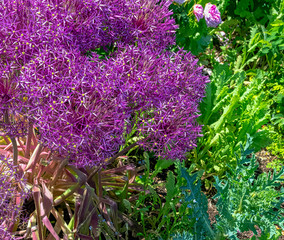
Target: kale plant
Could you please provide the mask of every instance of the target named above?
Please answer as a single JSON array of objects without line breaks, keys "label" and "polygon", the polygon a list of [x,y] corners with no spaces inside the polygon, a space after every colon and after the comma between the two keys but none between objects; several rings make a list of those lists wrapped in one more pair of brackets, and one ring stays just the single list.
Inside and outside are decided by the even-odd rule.
[{"label": "kale plant", "polygon": [[[237,239],[236,235],[238,231],[243,232],[243,231],[252,230],[257,236],[257,232],[255,226],[259,227],[261,231],[261,239],[277,239],[279,236],[279,232],[276,227],[277,224],[283,231],[284,227],[283,222],[284,224],[283,210],[280,205],[284,201],[284,190],[280,183],[283,183],[284,167],[277,173],[276,171],[266,173],[262,173],[258,177],[256,173],[258,166],[255,156],[249,148],[253,139],[249,138],[244,148],[241,146],[241,157],[236,156],[237,160],[237,168],[232,168],[227,173],[227,180],[221,180],[217,177],[215,177],[216,182],[215,186],[217,190],[216,198],[218,199],[217,208],[219,212],[219,216],[217,216],[217,223],[216,228],[227,234],[230,239]],[[252,154],[251,158],[246,157],[250,154]]]},{"label": "kale plant", "polygon": [[260,229],[261,239],[277,239],[280,235],[279,228],[284,229],[284,224],[283,210],[280,203],[283,203],[284,195],[283,186],[280,184],[283,183],[284,167],[278,172],[263,173],[257,176],[258,165],[255,156],[250,148],[253,139],[249,136],[245,147],[241,146],[241,157],[236,156],[237,160],[237,168],[232,168],[227,172],[226,179],[221,180],[215,176],[217,193],[214,197],[217,199],[217,209],[219,213],[216,217],[217,223],[211,226],[208,219],[207,208],[207,201],[205,196],[201,191],[199,179],[196,183],[196,174],[190,175],[185,169],[181,169],[183,177],[187,180],[187,186],[182,187],[183,190],[190,190],[190,193],[184,192],[186,196],[185,200],[194,207],[194,215],[188,217],[197,219],[193,230],[194,239],[224,239],[222,238],[237,239],[237,233],[251,230],[257,236],[256,226]]},{"label": "kale plant", "polygon": [[177,233],[173,236],[172,240],[194,240],[194,238],[193,234],[192,234],[188,232],[185,231],[181,233]]}]

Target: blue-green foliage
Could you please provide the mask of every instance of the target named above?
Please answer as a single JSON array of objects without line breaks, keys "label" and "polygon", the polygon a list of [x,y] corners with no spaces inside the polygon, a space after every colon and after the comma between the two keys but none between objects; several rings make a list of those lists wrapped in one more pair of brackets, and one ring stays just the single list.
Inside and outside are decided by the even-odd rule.
[{"label": "blue-green foliage", "polygon": [[227,174],[227,180],[221,180],[217,177],[215,177],[216,182],[215,186],[217,190],[216,198],[218,199],[217,206],[220,215],[217,218],[217,223],[216,228],[227,234],[230,239],[236,239],[237,230],[242,231],[252,230],[256,235],[257,233],[254,226],[256,225],[260,228],[263,239],[277,239],[279,234],[275,226],[276,223],[283,229],[284,217],[280,214],[284,212],[280,205],[283,201],[284,194],[282,186],[280,191],[274,188],[279,188],[281,181],[283,184],[284,168],[283,168],[277,173],[275,172],[266,174],[265,172],[256,177],[256,172],[258,165],[254,155],[250,158],[246,157],[253,152],[249,148],[253,139],[249,138],[247,143],[244,148],[241,145],[241,157],[237,157],[237,168],[231,169]]},{"label": "blue-green foliage", "polygon": [[237,167],[230,168],[226,175],[227,179],[220,180],[219,177],[215,177],[216,182],[215,185],[218,193],[214,196],[217,200],[217,209],[219,214],[216,217],[217,223],[211,228],[207,212],[207,200],[205,196],[201,191],[201,185],[200,180],[196,181],[197,173],[190,175],[185,169],[181,169],[182,177],[186,179],[187,184],[181,188],[186,196],[185,200],[193,209],[193,215],[188,218],[197,218],[194,227],[196,232],[192,239],[220,239],[224,238],[237,240],[237,233],[251,230],[257,235],[255,226],[259,227],[261,231],[261,237],[258,239],[278,239],[281,233],[277,230],[276,225],[284,231],[284,223],[283,210],[280,206],[284,199],[284,191],[280,184],[284,182],[284,167],[277,173],[263,173],[257,176],[258,165],[255,157],[250,149],[252,142],[252,138],[248,136],[248,140],[244,148],[241,146],[241,157],[236,156],[237,160]]},{"label": "blue-green foliage", "polygon": [[[186,179],[187,185],[180,188],[184,191],[185,196],[186,194],[185,201],[188,203],[188,207],[193,209],[193,211],[192,216],[188,216],[191,218],[195,219],[194,230],[195,238],[193,239],[202,239],[206,236],[211,236],[209,237],[214,238],[215,235],[213,231],[210,226],[210,224],[209,217],[207,212],[208,208],[208,205],[206,196],[202,193],[201,188],[201,182],[199,181],[196,182],[198,174],[198,172],[193,174],[194,175],[189,175],[187,171],[183,168],[181,169],[182,177]],[[187,194],[186,190],[190,190],[190,194]]]},{"label": "blue-green foliage", "polygon": [[194,240],[194,238],[193,234],[183,231],[185,232],[180,233],[176,233],[173,237],[172,240]]}]

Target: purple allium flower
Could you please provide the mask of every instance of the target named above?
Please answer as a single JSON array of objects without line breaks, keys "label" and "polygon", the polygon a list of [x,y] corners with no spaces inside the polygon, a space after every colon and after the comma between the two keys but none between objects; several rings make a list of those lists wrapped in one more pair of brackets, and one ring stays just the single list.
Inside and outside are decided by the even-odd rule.
[{"label": "purple allium flower", "polygon": [[210,4],[212,3],[207,3],[205,6],[204,12],[204,16],[206,21],[207,26],[210,27],[216,27],[222,22],[220,13],[216,6],[217,5]]},{"label": "purple allium flower", "polygon": [[[21,211],[21,204],[27,196],[26,184],[26,180],[23,178],[23,174],[19,173],[19,170],[13,164],[10,160],[1,156],[0,159],[0,226],[9,230],[12,228],[14,223],[16,223]],[[2,229],[3,231],[6,229]]]},{"label": "purple allium flower", "polygon": [[21,84],[23,91],[28,93],[29,100],[34,106],[30,112],[40,130],[41,140],[54,150],[58,150],[61,155],[71,157],[79,165],[83,166],[103,163],[105,159],[112,156],[123,142],[123,135],[136,126],[138,136],[145,136],[146,140],[141,142],[144,148],[155,151],[159,155],[168,158],[182,158],[185,152],[194,147],[196,137],[200,135],[201,129],[195,122],[197,107],[204,94],[205,85],[208,79],[201,74],[202,68],[197,66],[197,60],[190,53],[180,50],[176,53],[158,51],[142,45],[138,47],[128,46],[113,53],[110,58],[104,60],[94,57],[91,62],[85,57],[76,52],[61,52],[57,49],[41,52],[21,72]]},{"label": "purple allium flower", "polygon": [[21,84],[23,91],[27,91],[30,103],[35,105],[31,110],[30,113],[40,130],[40,140],[54,150],[56,150],[63,156],[68,156],[75,160],[77,165],[87,165],[98,164],[115,153],[122,142],[122,137],[124,129],[124,122],[127,118],[126,114],[119,110],[122,104],[118,95],[119,92],[115,85],[115,79],[109,79],[104,70],[104,66],[100,63],[98,58],[93,58],[91,63],[86,56],[81,56],[80,52],[72,51],[66,52],[59,49],[50,49],[46,52],[42,52],[22,71],[21,78]]},{"label": "purple allium flower", "polygon": [[[0,4],[1,15],[0,38],[0,78],[0,102],[0,125],[7,133],[8,126],[4,126],[4,112],[16,116],[20,126],[26,123],[27,118],[39,128],[40,141],[62,157],[68,157],[79,166],[104,164],[105,160],[117,152],[126,134],[135,129],[143,147],[167,158],[182,158],[184,153],[195,146],[195,140],[202,128],[196,124],[197,106],[204,94],[205,85],[208,79],[201,74],[201,68],[197,66],[197,61],[191,54],[181,50],[175,53],[164,50],[175,42],[175,32],[176,26],[169,10],[170,0],[139,0],[135,1],[121,0],[77,0],[65,1],[17,0],[13,1],[3,0]],[[113,54],[103,60],[93,52],[93,59],[82,54],[90,50],[113,45]]]},{"label": "purple allium flower", "polygon": [[25,135],[27,126],[26,122],[26,118],[24,115],[20,115],[19,112],[24,112],[23,109],[25,105],[25,102],[20,100],[20,93],[17,86],[18,85],[16,79],[15,74],[16,74],[13,70],[13,64],[4,63],[0,61],[0,136],[7,135],[11,137]]},{"label": "purple allium flower", "polygon": [[23,99],[23,94],[18,89],[18,84],[17,79],[19,72],[19,70],[31,57],[33,49],[28,47],[29,42],[28,37],[24,29],[21,29],[27,21],[25,18],[25,11],[18,11],[18,2],[14,1],[7,1],[5,0],[0,3],[0,13],[1,11],[0,20],[1,24],[0,29],[0,131],[0,135],[8,135],[11,137],[24,135],[26,127],[25,120],[24,111],[26,103]]},{"label": "purple allium flower", "polygon": [[175,53],[152,50],[148,48],[141,48],[128,46],[112,59],[108,60],[108,64],[105,68],[105,73],[112,79],[116,79],[117,88],[121,91],[120,97],[127,103],[127,107],[124,111],[131,114],[132,118],[127,121],[131,124],[130,129],[135,125],[139,136],[145,136],[145,141],[140,141],[144,148],[154,151],[159,155],[166,158],[183,158],[186,151],[192,149],[195,145],[196,136],[200,136],[201,128],[195,122],[198,103],[204,95],[204,90],[209,78],[202,76],[202,68],[197,66],[197,60],[191,54],[181,50]]},{"label": "purple allium flower", "polygon": [[203,7],[199,4],[195,4],[193,7],[193,12],[196,17],[198,22],[199,22],[199,20],[203,18]]},{"label": "purple allium flower", "polygon": [[144,44],[149,45],[154,48],[163,49],[171,45],[175,44],[175,29],[179,28],[175,23],[174,19],[170,17],[173,13],[169,11],[169,7],[173,1],[167,0],[138,0],[131,6],[132,10],[132,16],[131,20],[132,22],[131,31],[136,40],[137,41]]}]

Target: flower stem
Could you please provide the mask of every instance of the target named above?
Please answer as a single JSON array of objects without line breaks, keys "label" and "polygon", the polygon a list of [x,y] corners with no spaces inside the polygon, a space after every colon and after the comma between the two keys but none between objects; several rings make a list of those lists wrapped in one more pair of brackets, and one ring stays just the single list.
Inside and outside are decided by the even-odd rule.
[{"label": "flower stem", "polygon": [[[16,166],[18,162],[18,150],[17,143],[15,137],[9,136],[9,137],[11,140],[13,147],[13,164]],[[10,123],[9,119],[8,110],[6,110],[4,116],[4,122],[8,124]]]},{"label": "flower stem", "polygon": [[33,131],[33,125],[31,122],[29,123],[28,134],[26,143],[25,156],[27,159],[30,155],[30,150],[32,137]]},{"label": "flower stem", "polygon": [[108,165],[115,161],[115,159],[124,154],[128,152],[129,150],[138,145],[138,143],[136,142],[132,144],[125,148],[121,151],[119,152],[107,161],[107,165]]}]

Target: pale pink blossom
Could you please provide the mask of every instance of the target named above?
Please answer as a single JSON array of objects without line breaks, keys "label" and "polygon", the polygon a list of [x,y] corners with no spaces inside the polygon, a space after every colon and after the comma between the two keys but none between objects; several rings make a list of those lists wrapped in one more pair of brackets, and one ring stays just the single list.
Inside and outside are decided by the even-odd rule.
[{"label": "pale pink blossom", "polygon": [[217,5],[210,4],[212,3],[207,3],[205,6],[204,12],[204,16],[206,21],[207,26],[210,27],[216,27],[222,22],[220,13],[216,6]]},{"label": "pale pink blossom", "polygon": [[193,7],[193,12],[196,17],[198,22],[199,22],[199,20],[203,18],[203,7],[199,4],[195,4]]}]

